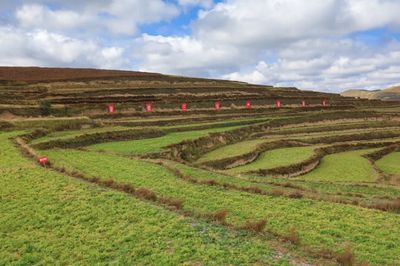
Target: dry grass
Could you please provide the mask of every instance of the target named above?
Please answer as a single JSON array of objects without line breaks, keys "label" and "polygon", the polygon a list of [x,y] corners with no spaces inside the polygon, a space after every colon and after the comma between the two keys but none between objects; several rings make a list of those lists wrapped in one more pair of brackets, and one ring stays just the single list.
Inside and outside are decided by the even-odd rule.
[{"label": "dry grass", "polygon": [[344,251],[341,252],[336,255],[336,259],[339,264],[343,266],[351,266],[355,265],[355,260],[354,255],[351,249],[347,247]]},{"label": "dry grass", "polygon": [[207,216],[214,221],[221,222],[219,223],[225,224],[226,222],[226,217],[228,213],[228,210],[226,209],[223,209],[216,211],[212,213],[209,213]]},{"label": "dry grass", "polygon": [[160,197],[159,200],[159,202],[166,205],[171,206],[179,210],[183,208],[183,202],[185,202],[181,199],[177,198],[164,197]]},{"label": "dry grass", "polygon": [[295,227],[291,227],[288,231],[288,233],[287,234],[283,236],[284,241],[289,242],[295,245],[299,245],[300,243],[300,238],[298,233]]},{"label": "dry grass", "polygon": [[157,200],[157,196],[156,195],[152,190],[145,188],[140,188],[135,191],[135,195],[143,199],[149,200],[151,201],[155,201]]},{"label": "dry grass", "polygon": [[267,222],[265,219],[260,219],[262,220],[251,220],[246,222],[238,228],[245,230],[251,231],[257,233],[259,233],[263,231],[265,227]]}]

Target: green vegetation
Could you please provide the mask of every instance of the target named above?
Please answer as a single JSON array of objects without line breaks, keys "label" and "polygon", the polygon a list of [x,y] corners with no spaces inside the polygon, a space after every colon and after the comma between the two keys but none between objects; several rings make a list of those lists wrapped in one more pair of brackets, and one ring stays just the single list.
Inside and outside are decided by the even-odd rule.
[{"label": "green vegetation", "polygon": [[227,157],[231,157],[241,155],[250,152],[255,149],[258,145],[267,141],[268,140],[261,139],[257,139],[255,140],[251,140],[238,142],[234,144],[224,146],[208,153],[207,153],[200,158],[197,162],[201,163],[213,160],[217,160],[222,159]]},{"label": "green vegetation", "polygon": [[289,198],[274,197],[258,195],[244,192],[226,190],[216,187],[204,185],[195,185],[178,178],[159,165],[146,162],[137,161],[113,155],[101,154],[89,152],[66,150],[56,150],[49,153],[51,160],[57,164],[71,170],[75,169],[88,175],[103,179],[111,177],[114,181],[131,183],[136,187],[144,187],[150,189],[159,195],[183,199],[184,203],[183,209],[200,214],[212,213],[225,207],[228,211],[227,221],[239,225],[250,219],[267,219],[267,229],[277,234],[286,234],[293,225],[299,234],[303,244],[320,249],[327,248],[338,250],[342,243],[349,242],[353,248],[359,259],[366,260],[374,264],[396,264],[400,263],[398,256],[400,244],[398,223],[399,219],[397,214],[386,213],[357,207],[303,199],[294,200]]},{"label": "green vegetation", "polygon": [[261,154],[254,162],[241,166],[230,169],[226,171],[227,173],[234,174],[242,173],[254,170],[265,169],[269,169],[277,167],[285,166],[297,163],[307,159],[313,155],[314,151],[317,147],[313,146],[307,146],[305,147],[294,147],[277,149],[268,151]]},{"label": "green vegetation", "polygon": [[[3,81],[0,90],[0,265],[372,265],[400,265],[400,151],[400,119],[398,103],[350,99],[332,94],[235,82],[167,76],[159,74],[84,70],[83,74],[72,69],[57,70],[32,68],[25,71],[22,80]],[[145,112],[143,103],[149,99],[153,104],[153,112]],[[114,113],[107,113],[108,103],[113,103],[117,109]],[[274,108],[275,99],[282,99],[282,108]],[[222,108],[214,111],[213,103],[221,100]],[[39,164],[41,156],[49,156],[49,163],[42,161],[43,167]],[[184,101],[189,105],[184,113],[179,108]],[[303,99],[308,103],[304,109],[298,106]],[[320,106],[323,99],[328,100],[329,106]],[[253,108],[245,108],[246,101],[251,101]],[[18,76],[16,69],[10,77]]]},{"label": "green vegetation", "polygon": [[41,115],[46,116],[50,115],[52,111],[52,106],[50,101],[46,100],[43,100],[39,102],[39,107]]},{"label": "green vegetation", "polygon": [[31,161],[21,156],[8,139],[18,133],[14,132],[9,134],[0,134],[0,193],[1,197],[0,216],[0,265],[63,264],[138,264],[168,265],[200,263],[205,264],[249,264],[260,262],[276,265],[288,265],[287,258],[275,259],[276,253],[269,247],[268,240],[246,233],[236,233],[221,226],[211,224],[174,214],[158,206],[143,202],[122,193],[100,188],[94,185],[83,183],[40,167]]},{"label": "green vegetation", "polygon": [[362,155],[374,151],[374,149],[364,149],[355,151],[345,152],[334,154],[329,155],[323,158],[319,166],[313,171],[307,174],[300,177],[299,178],[306,180],[336,182],[374,182],[377,178],[377,174],[374,170],[371,164],[364,158],[360,156]]},{"label": "green vegetation", "polygon": [[33,140],[32,143],[33,144],[54,140],[65,139],[73,138],[84,134],[88,134],[106,132],[125,130],[131,129],[128,127],[117,126],[115,127],[105,127],[89,128],[76,130],[72,130],[56,131],[49,134],[43,137],[39,138]]},{"label": "green vegetation", "polygon": [[114,142],[106,143],[102,143],[89,146],[88,145],[88,149],[93,150],[101,150],[114,152],[126,155],[134,155],[150,153],[160,152],[163,147],[173,144],[178,143],[185,140],[195,139],[204,136],[208,135],[210,133],[221,132],[236,129],[242,126],[235,126],[233,127],[229,127],[215,128],[203,130],[194,131],[174,132],[161,137],[148,139],[127,141]]},{"label": "green vegetation", "polygon": [[383,171],[388,174],[396,175],[400,175],[400,152],[393,152],[395,153],[391,153],[385,156],[376,162],[377,166]]}]

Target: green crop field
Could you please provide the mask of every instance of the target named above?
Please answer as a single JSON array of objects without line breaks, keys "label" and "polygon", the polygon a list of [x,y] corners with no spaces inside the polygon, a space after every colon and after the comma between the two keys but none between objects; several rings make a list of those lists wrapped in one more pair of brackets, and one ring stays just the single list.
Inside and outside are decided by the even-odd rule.
[{"label": "green crop field", "polygon": [[[0,84],[0,265],[266,265],[391,266],[400,265],[400,120],[398,103],[343,97],[337,94],[298,90],[294,88],[263,86],[237,82],[168,76],[152,73],[115,74],[97,77],[70,79],[61,75],[65,69],[51,74],[58,77],[56,81],[32,74],[37,70],[27,69],[28,81],[5,81]],[[144,110],[147,101],[152,101],[153,111]],[[214,109],[214,101],[221,101],[222,109]],[[183,112],[180,108],[182,102],[188,103],[188,109]],[[276,99],[282,100],[283,106],[275,107]],[[116,110],[108,112],[110,104],[114,104]],[[246,108],[246,101],[252,101],[251,108]],[[327,100],[329,104],[322,107],[321,100]],[[304,99],[308,106],[299,107]]]},{"label": "green crop field", "polygon": [[385,156],[379,160],[377,162],[377,166],[383,171],[389,174],[400,175],[400,152],[395,152]]},{"label": "green crop field", "polygon": [[162,148],[172,144],[178,143],[185,140],[195,139],[200,137],[205,136],[211,133],[227,131],[241,127],[242,126],[236,126],[232,127],[225,127],[202,130],[179,132],[170,133],[165,136],[154,138],[141,140],[125,141],[106,143],[102,143],[89,146],[88,149],[93,150],[101,150],[113,152],[122,154],[127,155],[134,155],[157,152],[161,151]]},{"label": "green crop field", "polygon": [[362,155],[374,151],[370,149],[366,149],[368,150],[363,150],[339,153],[326,156],[327,157],[323,158],[319,166],[313,171],[307,174],[300,177],[301,179],[319,181],[344,182],[374,182],[377,178],[377,174],[368,160],[360,156]]},{"label": "green crop field", "polygon": [[300,147],[284,148],[268,151],[261,154],[254,162],[241,166],[230,169],[226,171],[227,173],[234,174],[242,173],[254,170],[267,169],[284,166],[297,163],[307,159],[314,154],[315,145],[310,147]]}]

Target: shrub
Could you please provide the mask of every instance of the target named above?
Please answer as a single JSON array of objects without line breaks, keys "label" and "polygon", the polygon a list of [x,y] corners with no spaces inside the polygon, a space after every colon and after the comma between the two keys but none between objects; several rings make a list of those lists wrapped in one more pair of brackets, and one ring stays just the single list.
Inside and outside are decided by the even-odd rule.
[{"label": "shrub", "polygon": [[296,245],[300,244],[300,239],[299,235],[297,231],[294,227],[291,227],[288,232],[283,238],[284,240],[293,244]]},{"label": "shrub", "polygon": [[51,114],[51,102],[47,100],[43,100],[39,102],[39,103],[40,114],[43,116],[47,116]]},{"label": "shrub", "polygon": [[240,229],[242,229],[254,232],[259,233],[263,231],[265,227],[267,222],[265,219],[260,219],[262,220],[252,220],[245,222],[241,227],[240,225]]},{"label": "shrub", "polygon": [[183,205],[183,200],[178,198],[161,197],[159,200],[161,203],[166,205],[174,207],[179,210],[180,209],[182,209]]},{"label": "shrub", "polygon": [[271,193],[273,196],[283,196],[285,194],[283,190],[279,189],[273,189]]},{"label": "shrub", "polygon": [[209,214],[208,215],[211,219],[218,222],[225,223],[225,220],[228,213],[228,210],[226,209],[222,209],[220,210],[219,210]]},{"label": "shrub", "polygon": [[353,252],[352,251],[348,246],[345,250],[337,254],[336,259],[339,264],[345,266],[350,266],[354,265],[355,261]]},{"label": "shrub", "polygon": [[289,194],[289,196],[290,198],[299,199],[304,197],[304,194],[300,191],[295,191]]},{"label": "shrub", "polygon": [[145,188],[138,188],[135,193],[138,197],[148,200],[155,201],[157,200],[157,196],[156,195],[152,190]]}]

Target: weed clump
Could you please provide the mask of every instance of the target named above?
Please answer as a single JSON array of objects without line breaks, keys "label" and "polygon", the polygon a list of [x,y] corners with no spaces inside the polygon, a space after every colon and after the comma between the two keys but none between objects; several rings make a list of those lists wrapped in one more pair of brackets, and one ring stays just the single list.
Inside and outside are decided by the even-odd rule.
[{"label": "weed clump", "polygon": [[348,246],[344,251],[341,252],[336,255],[336,259],[339,264],[343,266],[350,266],[354,265],[355,261],[353,252],[352,251]]},{"label": "weed clump", "polygon": [[152,190],[145,188],[140,188],[135,191],[135,193],[136,195],[141,198],[152,201],[156,201],[157,200],[157,196],[156,195]]},{"label": "weed clump", "polygon": [[288,233],[284,236],[283,237],[284,241],[290,242],[291,243],[295,245],[299,245],[300,243],[300,239],[299,235],[297,231],[294,227],[291,227],[288,231]]},{"label": "weed clump", "polygon": [[214,221],[216,221],[224,224],[226,221],[226,217],[228,213],[228,210],[226,209],[223,209],[219,210],[209,214],[207,215]]},{"label": "weed clump", "polygon": [[247,230],[253,232],[259,233],[263,231],[265,227],[267,222],[265,219],[260,219],[262,220],[251,220],[246,222],[241,226],[238,228],[245,230]]},{"label": "weed clump", "polygon": [[159,200],[160,203],[170,206],[174,207],[179,210],[183,208],[183,200],[178,198],[161,197]]}]

